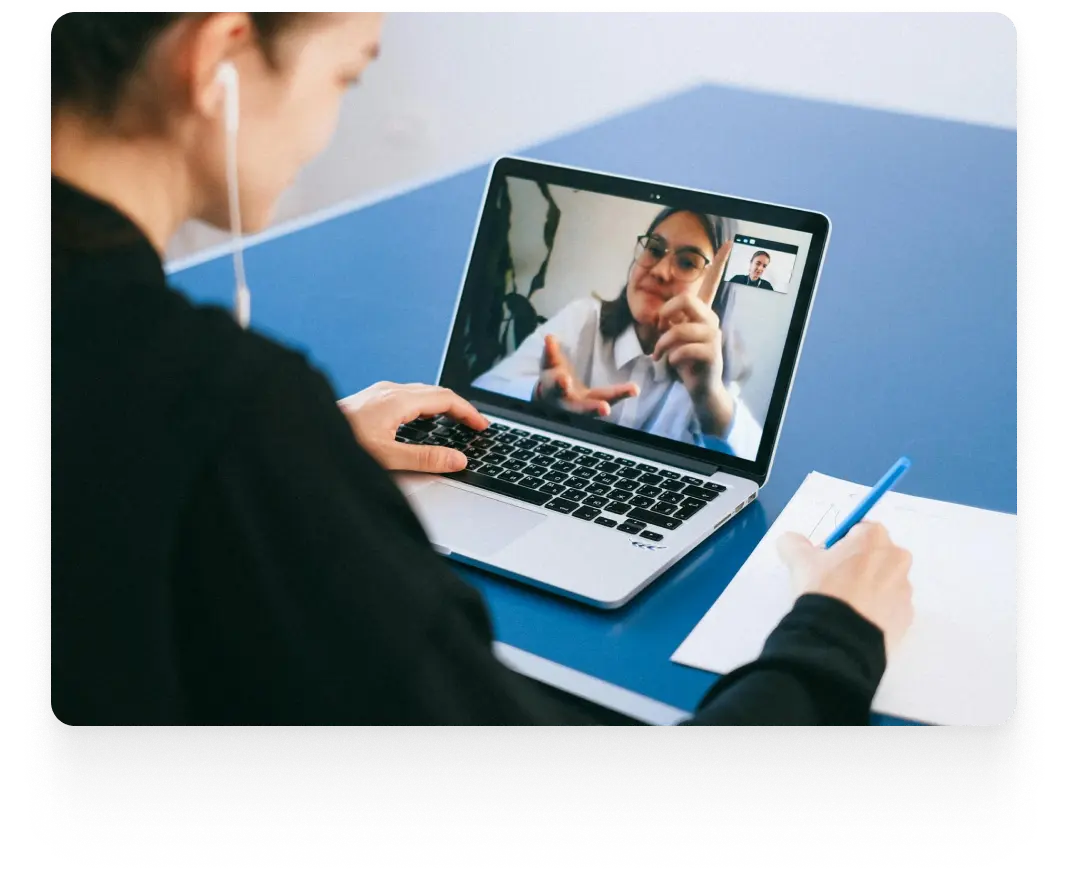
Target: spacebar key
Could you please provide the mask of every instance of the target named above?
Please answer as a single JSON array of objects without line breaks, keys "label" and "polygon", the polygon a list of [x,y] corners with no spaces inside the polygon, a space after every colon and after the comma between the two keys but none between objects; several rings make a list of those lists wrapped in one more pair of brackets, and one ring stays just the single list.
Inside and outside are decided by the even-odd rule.
[{"label": "spacebar key", "polygon": [[481,489],[486,490],[539,506],[551,500],[551,495],[532,489],[467,470],[462,470],[445,476]]}]

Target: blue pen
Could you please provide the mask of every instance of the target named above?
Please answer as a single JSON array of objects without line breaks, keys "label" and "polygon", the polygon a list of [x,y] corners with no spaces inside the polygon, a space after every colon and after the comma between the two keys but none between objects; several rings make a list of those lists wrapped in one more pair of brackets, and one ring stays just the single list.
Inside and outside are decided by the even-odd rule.
[{"label": "blue pen", "polygon": [[860,503],[847,517],[829,537],[824,544],[824,548],[828,549],[845,536],[854,525],[858,524],[873,507],[910,467],[910,459],[904,456],[900,458],[870,491]]}]

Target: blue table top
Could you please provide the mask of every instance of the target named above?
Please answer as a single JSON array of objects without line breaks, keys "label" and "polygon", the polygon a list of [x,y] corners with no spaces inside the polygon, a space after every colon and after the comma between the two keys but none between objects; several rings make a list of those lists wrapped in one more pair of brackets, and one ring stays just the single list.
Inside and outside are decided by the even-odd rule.
[{"label": "blue table top", "polygon": [[[605,613],[471,569],[460,569],[485,595],[500,641],[685,710],[692,710],[716,676],[671,663],[671,654],[718,597],[810,470],[871,484],[902,453],[914,463],[899,489],[905,493],[1016,513],[1016,266],[1016,132],[707,85],[522,152],[524,156],[822,211],[833,220],[833,233],[772,474],[757,502],[622,610]],[[441,358],[488,170],[481,167],[256,245],[245,252],[257,329],[306,352],[344,396],[379,380],[433,381]],[[195,299],[229,304],[233,286],[230,261],[223,257],[178,271],[171,280]],[[762,118],[777,122],[771,138],[733,124]]]}]

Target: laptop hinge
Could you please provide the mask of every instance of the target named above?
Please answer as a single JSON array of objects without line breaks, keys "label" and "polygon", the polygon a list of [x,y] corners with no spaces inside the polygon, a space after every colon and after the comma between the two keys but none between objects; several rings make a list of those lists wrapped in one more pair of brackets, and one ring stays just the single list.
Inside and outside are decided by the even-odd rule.
[{"label": "laptop hinge", "polygon": [[[611,449],[624,452],[641,458],[708,476],[720,471],[729,471],[719,463],[705,462],[641,444],[637,444],[604,434],[577,429],[560,422],[510,409],[503,409],[481,401],[471,401],[479,410],[500,418]],[[750,477],[742,473],[731,472],[742,477]]]}]

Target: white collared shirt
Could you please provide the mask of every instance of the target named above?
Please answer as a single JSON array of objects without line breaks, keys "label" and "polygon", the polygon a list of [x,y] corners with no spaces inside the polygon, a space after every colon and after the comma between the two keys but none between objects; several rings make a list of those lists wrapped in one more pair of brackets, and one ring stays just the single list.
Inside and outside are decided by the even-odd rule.
[{"label": "white collared shirt", "polygon": [[528,401],[539,379],[545,335],[554,335],[570,360],[579,379],[591,388],[635,382],[641,391],[637,397],[624,399],[612,407],[607,421],[686,443],[701,445],[751,460],[755,460],[763,430],[739,396],[739,387],[734,383],[727,386],[736,406],[732,426],[723,439],[702,434],[689,394],[683,384],[672,375],[664,357],[655,363],[642,349],[634,325],[630,324],[615,340],[604,339],[599,330],[601,302],[593,297],[586,297],[572,302],[539,327],[508,357],[472,382],[475,387]]}]

